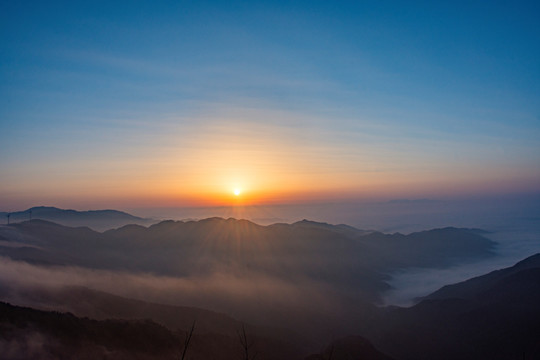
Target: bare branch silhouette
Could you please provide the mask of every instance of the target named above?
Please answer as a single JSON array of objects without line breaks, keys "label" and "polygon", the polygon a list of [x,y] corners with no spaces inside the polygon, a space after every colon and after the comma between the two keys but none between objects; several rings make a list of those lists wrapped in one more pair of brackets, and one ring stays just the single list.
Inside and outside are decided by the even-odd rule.
[{"label": "bare branch silhouette", "polygon": [[194,321],[190,330],[190,331],[186,333],[185,342],[184,340],[184,345],[182,353],[180,360],[185,360],[185,358],[190,341],[194,332],[195,328],[196,321]]},{"label": "bare branch silhouette", "polygon": [[253,360],[256,358],[257,354],[258,353],[254,353],[254,354],[250,356],[250,350],[252,351],[253,346],[255,342],[254,342],[253,338],[249,339],[246,333],[245,326],[246,325],[242,324],[241,329],[237,332],[242,349],[242,360]]}]

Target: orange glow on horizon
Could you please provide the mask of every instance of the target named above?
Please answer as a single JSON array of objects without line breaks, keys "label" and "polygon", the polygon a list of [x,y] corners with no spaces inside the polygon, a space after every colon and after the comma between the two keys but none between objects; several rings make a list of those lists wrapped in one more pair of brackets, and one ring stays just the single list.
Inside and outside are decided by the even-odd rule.
[{"label": "orange glow on horizon", "polygon": [[508,166],[502,175],[502,168],[493,164],[484,164],[481,173],[469,163],[447,166],[424,154],[419,157],[406,153],[393,156],[381,156],[368,146],[323,142],[324,138],[310,138],[310,133],[300,133],[283,126],[273,126],[271,117],[281,118],[282,114],[258,114],[257,118],[267,118],[268,122],[255,124],[247,120],[224,119],[207,125],[170,133],[162,138],[163,147],[158,146],[149,151],[143,147],[134,149],[130,157],[120,158],[114,157],[64,161],[58,163],[36,162],[21,180],[7,175],[0,198],[4,204],[25,202],[29,204],[74,204],[65,206],[98,208],[103,207],[184,207],[241,206],[380,199],[415,197],[437,197],[503,191],[517,189],[537,189],[538,168],[530,168],[527,173],[518,173]]}]

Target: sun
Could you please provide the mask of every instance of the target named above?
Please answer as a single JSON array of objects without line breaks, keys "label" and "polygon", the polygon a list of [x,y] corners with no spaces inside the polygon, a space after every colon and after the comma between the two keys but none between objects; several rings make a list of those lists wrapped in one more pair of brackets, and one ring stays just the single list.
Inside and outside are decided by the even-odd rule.
[{"label": "sun", "polygon": [[241,189],[239,188],[235,188],[233,191],[233,192],[235,196],[239,196],[241,193]]}]

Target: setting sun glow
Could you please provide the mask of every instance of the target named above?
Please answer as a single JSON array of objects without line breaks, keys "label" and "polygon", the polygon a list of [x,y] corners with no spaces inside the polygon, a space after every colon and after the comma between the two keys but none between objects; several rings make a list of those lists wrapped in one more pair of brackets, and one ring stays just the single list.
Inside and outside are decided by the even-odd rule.
[{"label": "setting sun glow", "polygon": [[239,196],[241,193],[241,189],[237,188],[236,187],[233,191],[233,192],[235,196]]}]

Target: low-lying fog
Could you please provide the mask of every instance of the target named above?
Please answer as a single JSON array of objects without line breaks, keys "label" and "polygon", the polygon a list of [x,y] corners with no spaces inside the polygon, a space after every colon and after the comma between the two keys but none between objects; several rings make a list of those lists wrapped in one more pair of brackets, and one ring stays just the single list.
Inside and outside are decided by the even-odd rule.
[{"label": "low-lying fog", "polygon": [[[538,197],[441,201],[425,199],[413,200],[398,200],[374,203],[338,203],[324,204],[205,208],[136,209],[127,210],[132,214],[157,220],[166,219],[200,219],[214,216],[244,218],[263,225],[281,222],[291,223],[305,218],[311,220],[338,224],[343,223],[365,230],[376,230],[388,233],[406,233],[450,226],[482,229],[490,232],[482,235],[498,243],[495,256],[483,257],[472,263],[469,259],[463,263],[449,267],[407,268],[392,273],[388,281],[392,289],[383,294],[383,302],[388,305],[410,305],[417,298],[428,294],[447,284],[454,283],[498,269],[510,266],[532,254],[540,252],[540,202]],[[252,301],[270,300],[276,305],[284,301],[301,306],[304,298],[316,299],[319,292],[325,292],[315,278],[300,284],[290,277],[277,278],[264,273],[264,277],[255,279],[247,276],[223,278],[229,271],[215,271],[212,276],[178,279],[150,275],[141,279],[128,273],[84,270],[73,266],[68,277],[59,270],[42,268],[39,264],[25,265],[1,258],[0,265],[3,269],[0,277],[4,284],[15,284],[15,280],[44,279],[63,279],[62,284],[89,286],[121,295],[161,302],[188,296],[182,302],[195,303],[234,314],[239,294]],[[204,301],[217,298],[229,299],[231,306],[218,307]],[[336,301],[326,292],[316,303],[323,307]],[[35,239],[19,238],[20,244],[32,247]],[[15,239],[15,230],[4,227],[5,236]],[[3,241],[2,246],[23,246],[16,243]],[[284,297],[271,297],[270,293],[288,294]],[[249,284],[259,284],[256,292]],[[119,289],[114,283],[121,283],[125,285]],[[294,258],[297,264],[302,259]],[[157,296],[148,298],[149,293]],[[348,277],[355,277],[350,271]],[[112,282],[106,280],[115,278]]]},{"label": "low-lying fog", "polygon": [[498,243],[496,256],[491,258],[443,269],[409,269],[394,273],[389,283],[393,289],[387,292],[384,298],[385,304],[407,306],[413,304],[416,298],[424,296],[447,284],[454,283],[498,269],[510,266],[532,254],[540,252],[540,196],[517,196],[515,197],[466,199],[456,200],[416,199],[395,200],[386,202],[358,203],[324,203],[304,205],[282,205],[236,208],[223,207],[219,208],[186,208],[132,209],[138,215],[157,218],[196,219],[212,216],[246,218],[261,224],[284,222],[290,223],[304,218],[337,224],[344,223],[364,230],[376,230],[388,233],[400,232],[406,234],[417,231],[450,226],[482,229],[490,232],[484,236]]},{"label": "low-lying fog", "polygon": [[424,296],[436,290],[445,285],[459,282],[503,268],[511,266],[529,256],[536,253],[540,253],[540,221],[532,219],[522,219],[521,221],[517,220],[514,224],[503,227],[499,227],[491,233],[483,235],[498,243],[497,250],[497,256],[470,264],[465,264],[444,269],[409,269],[394,273],[389,283],[394,288],[385,294],[384,301],[386,305],[393,305],[408,306],[414,304],[416,298]]}]

